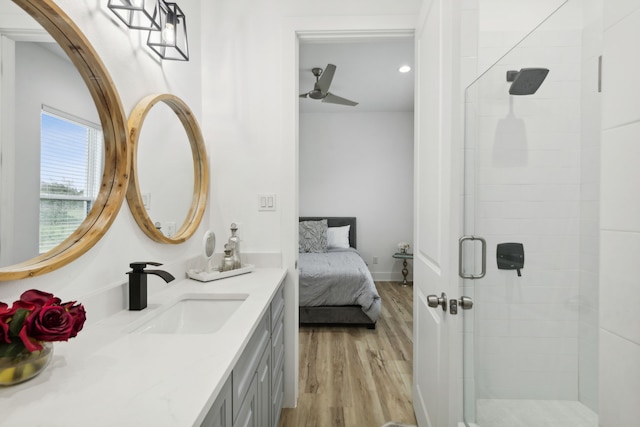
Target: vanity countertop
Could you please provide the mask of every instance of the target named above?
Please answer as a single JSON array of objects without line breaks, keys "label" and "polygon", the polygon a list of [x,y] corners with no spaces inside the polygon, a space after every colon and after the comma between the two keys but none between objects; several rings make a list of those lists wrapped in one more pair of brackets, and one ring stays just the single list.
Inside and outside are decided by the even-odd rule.
[{"label": "vanity countertop", "polygon": [[[0,426],[53,427],[119,426],[153,427],[199,426],[233,368],[262,316],[268,308],[268,304],[285,277],[286,269],[264,268],[247,274],[205,283],[187,279],[172,282],[165,290],[149,295],[147,309],[138,312],[123,310],[95,324],[88,324],[73,340],[54,344],[54,355],[49,366],[36,378],[15,386],[0,388]],[[178,298],[184,293],[248,294],[247,298],[218,332],[207,334],[185,334],[175,335],[130,333],[132,326],[140,324],[162,305]]]}]

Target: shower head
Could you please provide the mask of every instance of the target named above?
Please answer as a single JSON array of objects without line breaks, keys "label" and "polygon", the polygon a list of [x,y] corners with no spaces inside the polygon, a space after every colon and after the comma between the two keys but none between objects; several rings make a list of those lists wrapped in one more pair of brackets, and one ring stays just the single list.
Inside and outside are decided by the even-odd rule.
[{"label": "shower head", "polygon": [[527,95],[534,94],[542,84],[549,72],[549,69],[543,68],[524,68],[519,71],[507,71],[507,81],[512,83],[509,90],[509,94],[514,95]]}]

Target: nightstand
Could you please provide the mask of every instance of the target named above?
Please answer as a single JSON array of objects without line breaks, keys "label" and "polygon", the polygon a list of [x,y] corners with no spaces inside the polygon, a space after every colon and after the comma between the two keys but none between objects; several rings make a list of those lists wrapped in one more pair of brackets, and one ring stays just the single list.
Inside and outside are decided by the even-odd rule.
[{"label": "nightstand", "polygon": [[403,286],[407,286],[407,280],[408,270],[407,268],[408,264],[407,260],[413,259],[413,254],[409,253],[394,253],[392,258],[401,259],[403,260],[403,267],[402,271],[403,277]]}]

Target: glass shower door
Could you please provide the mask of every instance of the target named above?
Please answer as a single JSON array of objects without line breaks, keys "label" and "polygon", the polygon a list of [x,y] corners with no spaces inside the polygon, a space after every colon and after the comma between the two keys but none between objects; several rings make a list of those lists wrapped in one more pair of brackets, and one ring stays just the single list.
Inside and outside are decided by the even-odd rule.
[{"label": "glass shower door", "polygon": [[[467,424],[482,427],[537,427],[542,426],[597,427],[597,370],[598,212],[599,100],[597,82],[598,45],[597,26],[592,26],[584,9],[589,2],[569,1],[467,88],[465,95],[465,235],[483,237],[487,243],[487,274],[480,280],[464,279],[462,293],[474,298],[474,309],[464,315],[464,413]],[[480,245],[463,245],[463,271],[476,272],[481,258]]]}]

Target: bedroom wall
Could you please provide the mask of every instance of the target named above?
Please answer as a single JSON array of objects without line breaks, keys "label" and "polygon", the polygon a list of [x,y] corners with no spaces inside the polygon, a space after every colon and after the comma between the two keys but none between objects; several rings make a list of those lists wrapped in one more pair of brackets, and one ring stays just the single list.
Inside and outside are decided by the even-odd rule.
[{"label": "bedroom wall", "polygon": [[412,243],[413,228],[413,113],[353,113],[346,114],[326,113],[312,113],[300,114],[299,183],[299,210],[301,216],[357,216],[358,249],[367,264],[375,280],[402,280],[402,263],[391,256],[397,249],[397,243],[401,241]]}]

